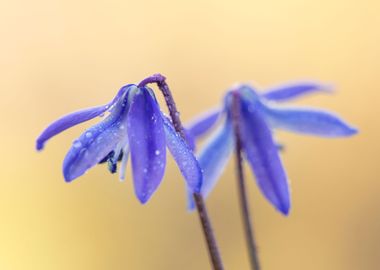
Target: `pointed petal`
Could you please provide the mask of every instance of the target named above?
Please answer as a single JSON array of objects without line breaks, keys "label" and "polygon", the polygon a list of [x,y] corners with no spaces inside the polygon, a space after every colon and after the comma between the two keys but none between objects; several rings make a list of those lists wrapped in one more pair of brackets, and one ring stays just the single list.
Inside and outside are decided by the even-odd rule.
[{"label": "pointed petal", "polygon": [[273,106],[265,108],[265,116],[273,127],[280,128],[299,133],[314,135],[324,137],[341,137],[353,135],[357,133],[357,129],[351,126],[334,114],[324,111],[314,109],[298,108],[282,108]]},{"label": "pointed petal", "polygon": [[281,101],[286,101],[290,99],[296,98],[300,96],[314,92],[320,91],[329,92],[331,91],[331,86],[321,84],[314,82],[299,82],[297,83],[293,83],[285,85],[274,87],[264,92],[261,96],[268,100]]},{"label": "pointed petal", "polygon": [[187,125],[186,129],[191,136],[192,136],[196,139],[200,136],[204,135],[216,122],[221,114],[221,110],[219,108],[211,111],[210,111],[194,120],[190,123]]},{"label": "pointed petal", "polygon": [[89,169],[101,161],[113,151],[119,143],[124,144],[127,139],[127,134],[124,125],[126,121],[126,118],[129,107],[127,98],[121,98],[116,103],[110,115],[107,116],[104,120],[85,131],[73,144],[64,160],[63,167],[63,173],[66,181],[69,182],[82,175]]},{"label": "pointed petal", "polygon": [[167,147],[168,147],[176,162],[179,168],[187,183],[188,189],[192,192],[199,192],[202,184],[202,173],[199,165],[191,149],[184,140],[175,130],[172,124],[167,118],[163,116],[164,126],[165,130]]},{"label": "pointed petal", "polygon": [[[201,151],[198,156],[198,161],[202,170],[203,174],[203,181],[202,185],[201,190],[202,195],[206,198],[212,190],[216,184],[224,170],[227,163],[231,155],[232,151],[234,147],[234,142],[232,125],[231,121],[227,119],[224,125],[217,130],[212,137],[211,137],[206,141],[205,146]],[[194,208],[194,203],[190,194],[189,196],[189,208],[192,209]]]},{"label": "pointed petal", "polygon": [[135,192],[141,203],[146,203],[160,184],[163,177],[166,163],[166,149],[165,134],[160,110],[157,103],[146,88],[140,88],[134,97],[132,101],[127,119],[127,127],[129,140]]},{"label": "pointed petal", "polygon": [[76,125],[94,118],[104,113],[108,108],[107,106],[99,106],[97,107],[89,108],[72,113],[61,118],[54,122],[45,129],[37,139],[36,144],[36,150],[42,150],[46,141],[57,134],[71,127]]},{"label": "pointed petal", "polygon": [[104,113],[114,105],[119,99],[127,90],[127,88],[132,85],[128,85],[121,88],[115,98],[109,103],[105,105],[81,110],[67,115],[57,120],[48,126],[41,134],[36,141],[36,150],[42,150],[46,141],[65,130],[76,125],[92,119]]},{"label": "pointed petal", "polygon": [[267,199],[280,211],[284,214],[288,214],[290,207],[290,201],[289,188],[286,174],[280,159],[277,147],[272,137],[272,134],[260,112],[255,108],[249,106],[246,102],[242,102],[241,111],[241,122],[240,126],[241,130],[241,138],[244,152],[251,167],[256,177],[256,180],[260,189]]},{"label": "pointed petal", "polygon": [[82,134],[78,140],[74,141],[73,145],[64,159],[63,168],[64,177],[67,182],[69,182],[82,175],[89,169],[95,165],[105,157],[105,156],[116,148],[117,144],[126,139],[126,134],[125,130],[120,129],[120,125],[110,123],[105,120],[100,123],[92,127]]}]

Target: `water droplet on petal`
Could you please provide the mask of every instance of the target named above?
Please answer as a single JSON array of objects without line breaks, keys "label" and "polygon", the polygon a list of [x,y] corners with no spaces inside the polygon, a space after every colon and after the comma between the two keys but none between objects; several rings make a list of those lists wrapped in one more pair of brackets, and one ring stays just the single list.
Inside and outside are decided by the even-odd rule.
[{"label": "water droplet on petal", "polygon": [[158,151],[157,149],[155,152],[155,156],[156,154],[158,156],[160,153],[159,149]]},{"label": "water droplet on petal", "polygon": [[86,132],[85,134],[86,138],[91,138],[92,137],[92,133],[90,132]]},{"label": "water droplet on petal", "polygon": [[75,148],[80,148],[82,145],[83,144],[79,141],[75,141],[74,140],[73,145]]}]

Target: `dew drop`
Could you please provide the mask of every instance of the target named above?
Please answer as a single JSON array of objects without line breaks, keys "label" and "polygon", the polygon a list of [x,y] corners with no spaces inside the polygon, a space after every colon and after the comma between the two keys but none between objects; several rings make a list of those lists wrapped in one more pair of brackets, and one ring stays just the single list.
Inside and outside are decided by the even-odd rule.
[{"label": "dew drop", "polygon": [[92,133],[90,132],[86,132],[85,134],[86,138],[91,138],[92,137]]},{"label": "dew drop", "polygon": [[158,156],[160,153],[159,149],[158,151],[157,149],[155,152],[155,156],[156,154]]},{"label": "dew drop", "polygon": [[82,145],[83,144],[79,141],[74,141],[73,146],[76,148],[80,148]]}]

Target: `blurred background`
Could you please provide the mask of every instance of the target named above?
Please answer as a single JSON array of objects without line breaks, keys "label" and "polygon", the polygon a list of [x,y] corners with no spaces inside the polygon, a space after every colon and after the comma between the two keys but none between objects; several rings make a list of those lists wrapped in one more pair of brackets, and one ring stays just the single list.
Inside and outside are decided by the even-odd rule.
[{"label": "blurred background", "polygon": [[[285,217],[274,210],[258,191],[251,173],[246,166],[250,202],[263,269],[322,269],[326,270],[379,269],[380,251],[380,192],[379,148],[380,124],[377,116],[380,111],[380,49],[380,2],[370,0],[357,1],[351,0],[223,1],[142,1],[2,0],[0,4],[0,105],[2,113],[0,172],[0,269],[4,270],[161,269],[210,269],[209,262],[197,215],[186,211],[184,183],[171,157],[164,182],[146,206],[140,205],[134,195],[131,178],[122,183],[103,166],[99,166],[71,184],[65,184],[61,171],[62,161],[73,140],[86,128],[100,119],[73,128],[50,141],[42,154],[34,150],[36,136],[53,120],[76,109],[108,103],[123,84],[136,82],[158,71],[166,75],[184,121],[219,103],[226,88],[237,82],[252,82],[261,89],[289,81],[312,79],[334,84],[337,90],[334,95],[316,95],[297,100],[297,104],[322,107],[336,112],[361,130],[359,135],[348,139],[323,139],[280,132],[277,137],[287,146],[283,158],[292,186],[292,209],[289,217]],[[207,202],[224,260],[226,269],[248,269],[248,260],[241,226],[233,161]]]}]

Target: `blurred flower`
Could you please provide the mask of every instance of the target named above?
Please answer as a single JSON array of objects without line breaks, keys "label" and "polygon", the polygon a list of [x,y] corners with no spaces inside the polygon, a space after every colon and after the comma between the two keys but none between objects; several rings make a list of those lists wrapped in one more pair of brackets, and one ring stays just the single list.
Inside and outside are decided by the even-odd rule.
[{"label": "blurred flower", "polygon": [[109,110],[109,115],[99,123],[86,130],[73,144],[66,156],[63,163],[63,173],[65,180],[69,182],[84,174],[89,169],[99,163],[107,161],[111,172],[116,172],[117,162],[121,160],[120,178],[124,180],[129,153],[131,154],[132,170],[136,195],[142,204],[147,202],[159,185],[163,177],[166,163],[166,147],[168,147],[183,175],[187,183],[188,188],[193,192],[199,192],[202,179],[200,168],[191,150],[182,138],[176,132],[171,122],[161,111],[152,90],[147,87],[138,87],[134,85],[127,85],[122,87],[114,99],[108,104],[75,112],[63,117],[49,125],[38,138],[36,144],[37,150],[41,150],[47,140],[59,133],[73,126],[102,115]]},{"label": "blurred flower", "polygon": [[[279,150],[272,136],[273,129],[279,128],[294,132],[325,137],[344,137],[356,134],[357,130],[336,116],[328,112],[312,109],[280,106],[278,103],[315,91],[326,90],[325,86],[314,83],[300,83],[296,84],[284,85],[261,94],[257,93],[250,85],[242,85],[228,92],[225,97],[223,109],[215,109],[199,118],[187,127],[188,136],[195,140],[209,131],[221,118],[224,122],[208,141],[198,155],[198,160],[203,172],[203,183],[200,191],[204,196],[208,195],[215,185],[226,165],[235,146],[233,123],[233,95],[238,95],[240,108],[238,123],[243,153],[255,175],[257,183],[262,193],[275,208],[284,214],[288,214],[290,207],[289,183],[279,155]],[[194,206],[190,197],[190,207]]]}]

